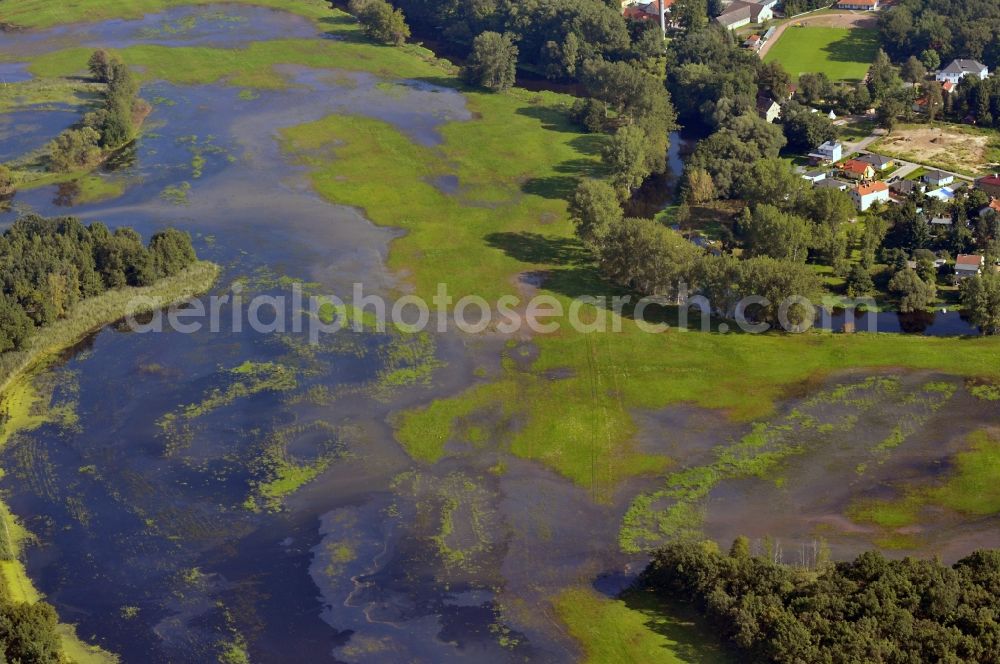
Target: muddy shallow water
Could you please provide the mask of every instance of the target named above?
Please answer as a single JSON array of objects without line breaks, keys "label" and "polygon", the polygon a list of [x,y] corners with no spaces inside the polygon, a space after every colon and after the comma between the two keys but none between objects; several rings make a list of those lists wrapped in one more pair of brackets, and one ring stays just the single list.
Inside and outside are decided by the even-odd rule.
[{"label": "muddy shallow water", "polygon": [[[210,662],[222,641],[244,640],[252,661],[575,661],[578,654],[546,601],[569,585],[630,577],[643,562],[617,548],[620,522],[634,495],[658,488],[663,477],[627,482],[605,503],[538,464],[508,458],[499,472],[502,429],[471,446],[452,440],[449,459],[432,466],[413,462],[392,438],[393,414],[467,389],[498,371],[503,340],[449,335],[417,340],[368,332],[339,334],[316,349],[304,346],[303,337],[230,332],[135,334],[112,326],[91,337],[41,380],[51,385],[53,410],[76,415],[19,436],[0,453],[7,502],[39,540],[26,552],[29,573],[66,621],[78,624],[80,634],[133,662]],[[249,293],[280,293],[283,277],[307,280],[319,291],[345,293],[358,281],[371,293],[390,293],[402,284],[384,265],[389,243],[398,231],[374,226],[356,209],[327,203],[314,194],[301,167],[289,162],[278,149],[278,130],[336,113],[360,114],[390,123],[420,145],[439,145],[441,124],[471,120],[464,98],[452,90],[412,81],[383,81],[367,74],[286,66],[280,70],[294,86],[248,95],[224,86],[147,85],[141,94],[155,105],[142,138],[100,175],[120,183],[125,192],[109,201],[75,205],[52,186],[18,194],[0,224],[10,224],[18,209],[135,226],[145,237],[169,224],[193,233],[200,254],[225,266],[217,291],[240,279]],[[791,543],[813,536],[816,522],[837,513],[856,483],[840,483],[838,463],[852,466],[884,435],[886,414],[868,414],[863,435],[826,447],[818,434],[809,454],[789,461],[784,485],[744,479],[721,483],[710,497],[704,531],[723,540],[738,534],[779,536]],[[316,36],[313,25],[289,14],[225,4],[14,36],[12,51],[27,56],[72,44],[120,46],[132,43],[235,45],[259,39]],[[681,467],[710,463],[717,448],[745,435],[751,425],[732,423],[719,414],[685,406],[637,415],[641,451],[668,455]],[[959,430],[937,449],[947,413],[962,413],[966,429],[995,417],[995,410],[964,395],[952,411],[937,411],[904,449],[858,481],[867,492],[896,474],[959,448]],[[248,510],[249,499],[264,503],[258,484],[276,460],[323,465],[318,477],[285,499],[283,511]],[[824,531],[838,552],[849,553],[867,541],[856,532]],[[294,378],[255,392],[253,382],[279,365]],[[397,369],[427,370],[425,380],[401,386],[385,378]],[[992,544],[992,530],[965,523],[955,537]],[[459,179],[436,181],[443,190],[462,191]],[[889,415],[905,417],[910,406],[901,401]],[[227,396],[233,384],[248,386],[245,395]],[[832,474],[817,477],[815,458]],[[789,403],[774,421],[803,404]]]}]

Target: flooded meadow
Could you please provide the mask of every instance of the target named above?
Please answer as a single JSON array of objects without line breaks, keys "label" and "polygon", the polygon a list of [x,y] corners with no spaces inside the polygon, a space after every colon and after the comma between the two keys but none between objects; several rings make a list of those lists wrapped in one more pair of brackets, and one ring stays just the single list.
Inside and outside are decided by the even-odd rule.
[{"label": "flooded meadow", "polygon": [[[0,452],[4,501],[35,537],[24,562],[35,584],[81,637],[131,662],[206,662],[228,651],[245,652],[252,661],[576,662],[581,654],[549,603],[565,588],[584,586],[614,594],[642,569],[648,548],[676,536],[695,534],[727,543],[742,534],[793,563],[806,562],[820,541],[839,559],[878,545],[893,554],[935,554],[952,561],[977,546],[1000,546],[996,515],[973,515],[926,500],[908,523],[895,526],[866,512],[876,500],[895,500],[914,487],[944,482],[976,432],[997,430],[999,403],[969,380],[931,372],[886,368],[829,375],[785,396],[770,415],[752,420],[690,404],[635,411],[635,448],[662,461],[661,470],[628,476],[600,496],[543,463],[510,453],[510,438],[526,425],[497,403],[481,404],[442,443],[447,453],[436,464],[414,460],[395,438],[401,413],[490,383],[512,364],[529,373],[539,352],[531,338],[348,329],[312,345],[303,333],[261,335],[248,331],[138,333],[116,324],[93,334],[35,380],[46,399],[39,427],[17,433]],[[283,89],[147,81],[140,94],[154,107],[137,142],[96,171],[103,195],[87,196],[84,185],[49,185],[18,192],[0,218],[0,229],[27,211],[135,227],[145,238],[169,225],[191,233],[200,256],[224,266],[215,293],[282,294],[294,280],[313,293],[348,294],[354,282],[386,298],[408,290],[408,276],[386,266],[392,243],[405,230],[372,224],[360,208],[330,203],[315,192],[309,170],[314,161],[337,159],[336,145],[288,154],[281,131],[335,114],[386,122],[415,145],[436,150],[448,124],[475,122],[477,113],[455,87],[353,71],[349,61],[323,68],[278,64]],[[55,50],[135,45],[235,47],[268,40],[329,38],[307,18],[257,7],[222,4],[176,8],[144,17],[3,34],[0,79],[27,81],[24,63]],[[77,108],[51,105],[0,114],[0,162],[37,149],[79,118]],[[433,188],[487,212],[502,203],[483,200],[456,174],[430,179]],[[569,367],[539,376],[554,385],[575,375]],[[373,169],[362,177],[392,181],[396,173]]]}]

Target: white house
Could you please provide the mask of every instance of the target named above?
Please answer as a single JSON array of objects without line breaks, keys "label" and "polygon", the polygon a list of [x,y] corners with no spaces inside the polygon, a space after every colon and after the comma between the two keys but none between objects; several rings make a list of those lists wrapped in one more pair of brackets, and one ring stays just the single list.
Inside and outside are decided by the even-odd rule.
[{"label": "white house", "polygon": [[774,17],[772,9],[775,3],[764,4],[753,2],[746,2],[742,0],[734,0],[726,9],[726,10],[715,19],[719,24],[728,29],[733,30],[751,23],[759,24],[770,20]]},{"label": "white house", "polygon": [[954,183],[954,175],[938,170],[931,170],[923,175],[923,180],[932,187],[939,188]]},{"label": "white house", "polygon": [[959,254],[956,259],[955,272],[955,278],[956,282],[966,278],[977,276],[981,274],[985,261],[984,257],[980,255],[973,255]]},{"label": "white house", "polygon": [[955,59],[945,68],[937,72],[936,76],[936,80],[942,82],[949,82],[956,84],[963,78],[968,75],[976,76],[980,79],[986,79],[989,75],[989,71],[987,67],[975,60],[961,59]]},{"label": "white house", "polygon": [[864,212],[877,202],[887,202],[890,200],[889,195],[889,187],[883,182],[878,181],[868,184],[858,185],[851,189],[850,195],[859,211]]},{"label": "white house", "polygon": [[825,170],[813,170],[805,173],[800,177],[814,184],[822,180],[826,179],[828,174]]},{"label": "white house", "polygon": [[827,141],[816,148],[816,150],[808,155],[812,159],[819,161],[839,162],[842,158],[842,154],[843,148],[841,143],[836,141]]},{"label": "white house", "polygon": [[770,123],[772,123],[781,117],[781,107],[776,101],[765,95],[758,95],[756,99],[756,108],[760,117]]}]

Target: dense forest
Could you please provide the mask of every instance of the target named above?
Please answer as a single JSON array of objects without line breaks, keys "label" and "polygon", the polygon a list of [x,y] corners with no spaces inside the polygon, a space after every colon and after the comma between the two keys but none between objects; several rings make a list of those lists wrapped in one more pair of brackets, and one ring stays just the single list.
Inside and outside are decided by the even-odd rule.
[{"label": "dense forest", "polygon": [[401,9],[418,35],[427,35],[446,42],[460,52],[469,52],[477,35],[486,32],[509,34],[518,47],[519,66],[551,78],[575,78],[582,62],[596,58],[608,60],[632,60],[658,56],[662,51],[662,39],[658,32],[658,27],[647,22],[630,24],[622,17],[620,3],[600,0],[397,0],[394,4]]},{"label": "dense forest", "polygon": [[882,45],[894,59],[901,62],[912,56],[920,58],[929,69],[935,69],[955,58],[970,58],[980,60],[992,69],[1000,66],[1000,6],[995,0],[900,0],[893,9],[881,13],[879,19]]},{"label": "dense forest", "polygon": [[148,285],[160,278],[176,274],[195,261],[196,256],[188,234],[172,229],[156,233],[145,247],[139,234],[130,227],[121,227],[112,232],[103,223],[95,222],[86,227],[75,217],[46,218],[35,215],[25,215],[18,219],[0,238],[0,352],[19,348],[35,329],[66,316],[77,302],[111,289]]},{"label": "dense forest", "polygon": [[838,664],[869,662],[912,664],[924,662],[984,663],[1000,661],[1000,629],[997,600],[1000,590],[1000,551],[977,551],[949,568],[936,560],[888,560],[876,552],[866,552],[851,562],[830,563],[820,551],[814,569],[797,568],[775,562],[773,557],[752,556],[748,540],[740,537],[726,556],[714,543],[676,542],[658,551],[638,582],[641,588],[674,601],[684,597],[739,654],[740,661],[785,663]]}]

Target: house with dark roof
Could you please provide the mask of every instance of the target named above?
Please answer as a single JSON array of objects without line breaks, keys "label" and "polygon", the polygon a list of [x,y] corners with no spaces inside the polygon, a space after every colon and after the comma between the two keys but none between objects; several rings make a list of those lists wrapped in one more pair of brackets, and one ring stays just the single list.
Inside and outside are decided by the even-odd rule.
[{"label": "house with dark roof", "polygon": [[954,59],[948,66],[937,72],[936,76],[936,80],[942,82],[950,82],[956,85],[963,77],[971,75],[983,80],[989,76],[989,71],[987,67],[977,61],[969,59]]},{"label": "house with dark roof", "polygon": [[768,96],[764,95],[758,95],[756,99],[756,109],[760,117],[771,124],[781,116],[781,108],[778,103]]},{"label": "house with dark roof", "polygon": [[899,197],[904,198],[909,196],[916,191],[921,193],[925,190],[925,186],[920,181],[901,179],[890,183],[889,186],[891,194],[894,194]]},{"label": "house with dark roof", "polygon": [[881,171],[889,169],[895,165],[895,161],[891,158],[874,154],[866,154],[857,158],[858,160],[870,164],[877,171]]},{"label": "house with dark roof", "polygon": [[931,170],[923,175],[923,181],[933,187],[938,188],[953,183],[955,178],[952,174],[937,170]]},{"label": "house with dark roof", "polygon": [[743,0],[735,0],[714,20],[727,29],[733,30],[752,23],[758,24],[773,19],[773,2],[765,3],[747,2]]},{"label": "house with dark roof", "polygon": [[814,188],[823,189],[834,189],[840,191],[846,191],[850,185],[845,181],[833,178],[827,177],[825,178],[814,182]]}]

